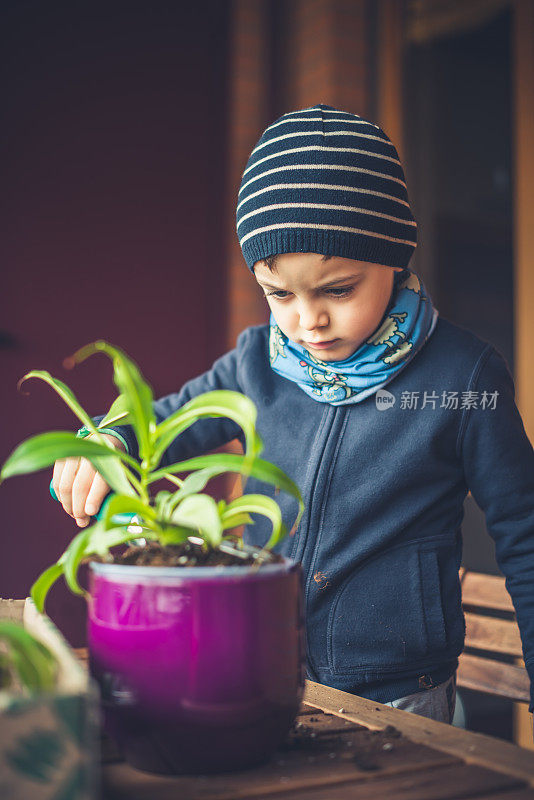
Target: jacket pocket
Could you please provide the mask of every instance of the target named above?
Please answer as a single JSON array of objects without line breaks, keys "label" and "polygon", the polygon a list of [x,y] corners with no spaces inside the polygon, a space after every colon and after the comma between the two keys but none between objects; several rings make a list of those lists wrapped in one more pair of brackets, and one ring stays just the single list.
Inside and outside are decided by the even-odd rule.
[{"label": "jacket pocket", "polygon": [[411,542],[382,553],[366,561],[346,578],[335,595],[329,615],[327,642],[329,666],[333,674],[343,674],[360,671],[362,667],[379,668],[400,667],[424,658],[436,650],[443,650],[446,646],[445,624],[443,615],[438,557],[436,549],[428,542]]}]

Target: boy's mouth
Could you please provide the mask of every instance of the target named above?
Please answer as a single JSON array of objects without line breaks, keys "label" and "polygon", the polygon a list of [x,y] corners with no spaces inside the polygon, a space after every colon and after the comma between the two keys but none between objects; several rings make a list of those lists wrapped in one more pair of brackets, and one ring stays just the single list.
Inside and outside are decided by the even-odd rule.
[{"label": "boy's mouth", "polygon": [[319,342],[306,342],[307,345],[313,348],[322,349],[327,348],[335,343],[340,340],[336,338],[332,340],[326,340]]}]

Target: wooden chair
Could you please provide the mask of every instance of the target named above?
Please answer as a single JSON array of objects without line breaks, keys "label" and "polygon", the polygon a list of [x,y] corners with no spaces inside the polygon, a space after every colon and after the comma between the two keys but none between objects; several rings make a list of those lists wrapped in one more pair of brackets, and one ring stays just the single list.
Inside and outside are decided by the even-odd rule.
[{"label": "wooden chair", "polygon": [[[484,655],[476,655],[465,651],[460,655],[457,676],[457,686],[507,698],[515,702],[530,703],[530,685],[527,671],[524,664],[519,631],[511,598],[505,586],[504,577],[483,574],[467,570],[462,567],[459,572],[462,589],[462,601],[466,622],[466,633],[465,644],[466,648],[484,651]],[[500,654],[514,657],[517,663],[507,663],[494,657]],[[500,613],[501,617],[483,615],[485,609]],[[476,611],[468,610],[475,607]]]}]

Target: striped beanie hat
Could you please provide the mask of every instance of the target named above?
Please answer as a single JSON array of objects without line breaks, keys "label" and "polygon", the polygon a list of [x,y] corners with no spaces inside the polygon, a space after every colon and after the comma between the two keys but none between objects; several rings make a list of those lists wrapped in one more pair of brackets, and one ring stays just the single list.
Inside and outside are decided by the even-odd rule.
[{"label": "striped beanie hat", "polygon": [[407,267],[417,244],[417,225],[411,212],[403,169],[395,147],[380,127],[357,115],[321,103],[312,107],[286,113],[267,127],[250,155],[242,177],[236,212],[237,235],[247,265],[252,272],[254,262],[272,255],[287,253],[308,252],[338,256],[396,267]]}]

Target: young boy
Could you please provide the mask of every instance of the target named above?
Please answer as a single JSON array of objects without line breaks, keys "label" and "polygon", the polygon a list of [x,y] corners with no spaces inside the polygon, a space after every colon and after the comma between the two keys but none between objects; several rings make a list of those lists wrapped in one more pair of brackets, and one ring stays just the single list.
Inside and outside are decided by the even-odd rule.
[{"label": "young boy", "polygon": [[[514,384],[504,358],[490,343],[438,316],[423,282],[407,267],[416,245],[416,223],[410,210],[404,174],[396,149],[382,129],[359,116],[320,104],[283,115],[266,129],[251,154],[243,175],[237,206],[237,232],[245,261],[264,291],[271,311],[269,324],[252,326],[240,333],[236,347],[215,361],[212,368],[154,404],[158,423],[201,392],[222,388],[244,392],[258,407],[257,428],[265,446],[262,457],[279,465],[300,487],[307,508],[296,534],[280,543],[275,550],[303,563],[308,645],[307,676],[312,680],[447,722],[453,721],[457,659],[463,649],[465,628],[458,571],[461,563],[463,503],[469,489],[483,511],[516,610],[527,670],[534,686],[534,454],[514,401]],[[109,487],[88,462],[70,459],[55,464],[53,485],[67,512],[83,526],[99,507]],[[244,434],[232,420],[201,420],[176,439],[164,454],[164,465],[206,452]],[[129,425],[109,429],[110,439],[138,458],[137,442]],[[260,517],[243,535],[248,543],[264,544],[269,535],[269,521]],[[288,527],[296,519],[297,501],[281,492],[276,498]],[[271,487],[249,477],[246,492],[268,492]]]}]

